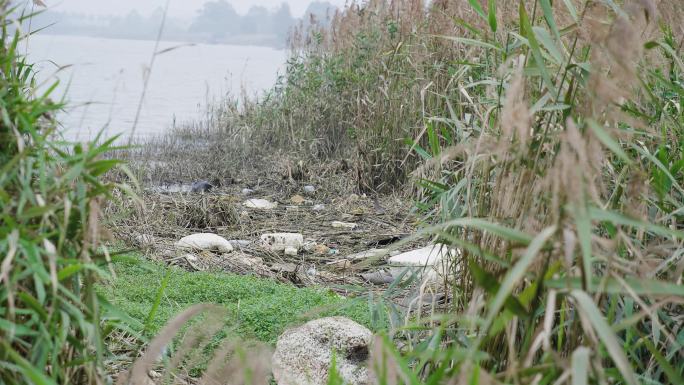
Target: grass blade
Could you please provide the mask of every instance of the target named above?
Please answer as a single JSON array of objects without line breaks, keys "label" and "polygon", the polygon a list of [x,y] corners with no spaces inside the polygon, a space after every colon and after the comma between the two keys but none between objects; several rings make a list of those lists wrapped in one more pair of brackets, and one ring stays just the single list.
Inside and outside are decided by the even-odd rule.
[{"label": "grass blade", "polygon": [[550,0],[540,0],[540,5],[541,5],[545,20],[547,24],[553,33],[555,38],[559,42],[561,41],[560,34],[554,19],[552,7]]},{"label": "grass blade", "polygon": [[[468,1],[477,14],[485,20],[487,20],[487,17],[484,12],[478,0],[468,0]],[[493,0],[493,1],[489,1],[490,3],[494,1],[496,0]]]},{"label": "grass blade", "polygon": [[488,20],[490,28],[495,34],[497,30],[496,7],[496,0],[488,0]]},{"label": "grass blade", "polygon": [[591,350],[585,347],[579,347],[573,352],[572,357],[572,385],[589,385],[588,376],[590,368],[589,361]]},{"label": "grass blade", "polygon": [[528,16],[524,6],[524,2],[520,2],[519,10],[520,14],[521,35],[525,36],[528,40],[528,44],[533,56],[536,65],[548,90],[554,94],[556,94],[556,88],[546,67],[541,50]]},{"label": "grass blade", "polygon": [[520,259],[506,275],[502,282],[500,287],[496,295],[489,305],[488,313],[483,325],[482,330],[486,332],[489,328],[520,280],[524,277],[527,272],[529,267],[535,260],[548,239],[554,234],[556,230],[555,226],[547,228],[541,232],[534,238],[527,249],[524,254]]},{"label": "grass blade", "polygon": [[605,346],[611,358],[622,375],[626,383],[630,385],[638,385],[639,383],[626,356],[621,344],[602,314],[590,296],[583,291],[577,290],[573,290],[571,294],[575,299],[580,310],[587,318],[596,332],[598,336]]},{"label": "grass blade", "polygon": [[160,305],[162,297],[166,288],[168,284],[171,272],[170,268],[165,274],[162,280],[161,284],[157,293],[152,307],[145,322],[144,331],[148,331],[151,326]]},{"label": "grass blade", "polygon": [[597,138],[609,149],[617,156],[627,164],[632,164],[632,161],[629,157],[624,151],[619,143],[611,137],[611,136],[602,126],[592,119],[588,119],[587,122],[589,127]]}]

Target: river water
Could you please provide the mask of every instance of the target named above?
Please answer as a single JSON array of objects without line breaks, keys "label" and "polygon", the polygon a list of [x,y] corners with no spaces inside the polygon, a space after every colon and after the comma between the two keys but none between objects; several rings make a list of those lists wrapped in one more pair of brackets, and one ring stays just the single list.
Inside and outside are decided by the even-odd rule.
[{"label": "river water", "polygon": [[[131,134],[143,90],[144,78],[154,51],[155,41],[127,40],[38,34],[31,37],[26,48],[29,58],[39,71],[38,79],[46,85],[58,79],[60,83],[53,100],[65,95],[69,106],[60,116],[65,137],[71,140],[87,140],[103,129],[109,134],[122,133],[127,137]],[[171,42],[161,42],[157,52],[169,50],[156,56],[151,72],[139,119],[135,131],[135,136],[147,136],[160,133],[172,126],[199,119],[203,116],[209,103],[219,102],[228,93],[237,94],[244,91],[251,95],[257,95],[272,86],[283,69],[286,55],[284,51],[265,47],[197,44],[192,46]]]}]

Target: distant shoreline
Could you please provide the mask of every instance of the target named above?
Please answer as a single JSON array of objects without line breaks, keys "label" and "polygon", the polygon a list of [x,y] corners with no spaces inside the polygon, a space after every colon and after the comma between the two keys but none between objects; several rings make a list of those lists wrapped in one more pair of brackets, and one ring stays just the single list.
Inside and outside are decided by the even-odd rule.
[{"label": "distant shoreline", "polygon": [[[171,43],[194,44],[219,45],[247,46],[271,48],[275,50],[286,50],[286,43],[276,43],[277,37],[268,35],[238,35],[232,38],[216,39],[206,39],[197,37],[177,35],[165,36],[163,34],[160,41]],[[135,35],[115,34],[88,34],[75,32],[61,31],[53,31],[48,28],[39,32],[40,35],[47,36],[71,36],[88,38],[120,40],[150,41],[155,42],[157,37]]]}]

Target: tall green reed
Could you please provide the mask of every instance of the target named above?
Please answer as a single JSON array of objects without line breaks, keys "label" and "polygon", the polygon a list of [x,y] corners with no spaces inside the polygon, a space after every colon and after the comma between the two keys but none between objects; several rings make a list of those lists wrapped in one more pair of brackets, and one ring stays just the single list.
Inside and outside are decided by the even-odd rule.
[{"label": "tall green reed", "polygon": [[[446,372],[462,381],[558,383],[678,383],[682,381],[681,333],[682,273],[681,245],[684,233],[679,225],[682,203],[680,156],[682,149],[681,55],[667,26],[658,31],[655,2],[626,0],[625,4],[542,0],[519,3],[516,23],[497,23],[503,19],[493,1],[485,8],[470,2],[487,29],[478,29],[464,20],[458,21],[472,34],[442,37],[475,49],[476,55],[464,71],[475,74],[457,87],[468,90],[472,101],[465,106],[474,116],[469,122],[452,115],[441,120],[450,127],[464,127],[466,134],[440,135],[438,130],[428,130],[430,147],[415,146],[429,161],[415,174],[428,192],[422,206],[428,218],[439,218],[442,223],[424,232],[463,250],[452,266],[451,291],[460,299],[441,320],[439,331],[449,342],[444,345],[466,354],[436,364],[415,360],[425,379],[447,364]],[[483,66],[490,69],[484,72],[474,69]]]},{"label": "tall green reed", "polygon": [[23,13],[7,1],[0,1],[0,85],[0,257],[0,381],[9,384],[105,383],[104,363],[108,355],[104,340],[117,323],[109,304],[95,292],[94,285],[106,272],[107,250],[101,246],[106,232],[102,225],[100,210],[103,200],[111,198],[113,189],[125,187],[104,181],[103,175],[121,164],[119,160],[102,158],[112,148],[115,138],[105,140],[99,136],[89,143],[69,143],[60,138],[55,117],[63,105],[49,99],[55,92],[57,82],[38,88],[34,67],[20,52],[20,48],[31,35],[23,29],[32,15]]}]

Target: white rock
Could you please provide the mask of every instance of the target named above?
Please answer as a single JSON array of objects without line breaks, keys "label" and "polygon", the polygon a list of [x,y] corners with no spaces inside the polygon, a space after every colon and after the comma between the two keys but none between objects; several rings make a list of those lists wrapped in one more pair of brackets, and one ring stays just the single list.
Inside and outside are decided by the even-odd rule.
[{"label": "white rock", "polygon": [[[455,249],[450,249],[446,246],[441,244],[435,244],[403,253],[390,257],[388,261],[390,266],[391,274],[395,277],[399,276],[405,269],[410,269],[427,280],[435,280],[439,276],[446,274],[449,262],[456,253]],[[404,277],[411,276],[408,271]]]},{"label": "white rock", "polygon": [[353,229],[357,227],[358,225],[355,223],[344,222],[338,221],[333,221],[331,225],[332,225],[333,228],[338,228]]},{"label": "white rock", "polygon": [[273,209],[277,207],[277,203],[274,203],[269,201],[265,199],[247,199],[243,204],[245,207],[250,208],[268,210]]},{"label": "white rock", "polygon": [[198,258],[197,256],[193,254],[188,253],[183,256],[187,261],[191,262],[195,262],[199,259]]},{"label": "white rock", "polygon": [[299,327],[287,330],[279,337],[273,358],[273,375],[278,385],[326,385],[328,380],[331,360],[334,353],[336,360],[337,370],[345,384],[364,385],[370,384],[368,371],[366,364],[369,354],[369,348],[372,338],[372,333],[365,327],[353,321],[343,317],[328,317],[309,322]]},{"label": "white rock", "polygon": [[251,195],[255,192],[253,189],[245,188],[244,187],[241,191],[242,194],[246,196]]},{"label": "white rock", "polygon": [[187,236],[175,243],[175,245],[178,249],[189,249],[213,251],[217,251],[220,253],[228,253],[233,251],[233,247],[229,241],[222,237],[211,233],[200,233]]},{"label": "white rock", "polygon": [[296,256],[298,253],[298,249],[294,247],[288,246],[289,247],[285,247],[284,252],[285,255],[294,256]]},{"label": "white rock", "polygon": [[313,194],[316,190],[314,186],[310,185],[307,185],[303,187],[303,189],[304,193],[309,194]]},{"label": "white rock", "polygon": [[355,260],[371,258],[376,258],[384,256],[389,254],[389,249],[376,249],[374,248],[347,256],[346,258],[350,260]]},{"label": "white rock", "polygon": [[269,233],[267,234],[263,234],[260,238],[263,244],[268,248],[273,251],[284,251],[286,248],[291,247],[297,249],[303,247],[304,243],[304,238],[302,234],[298,233]]}]

